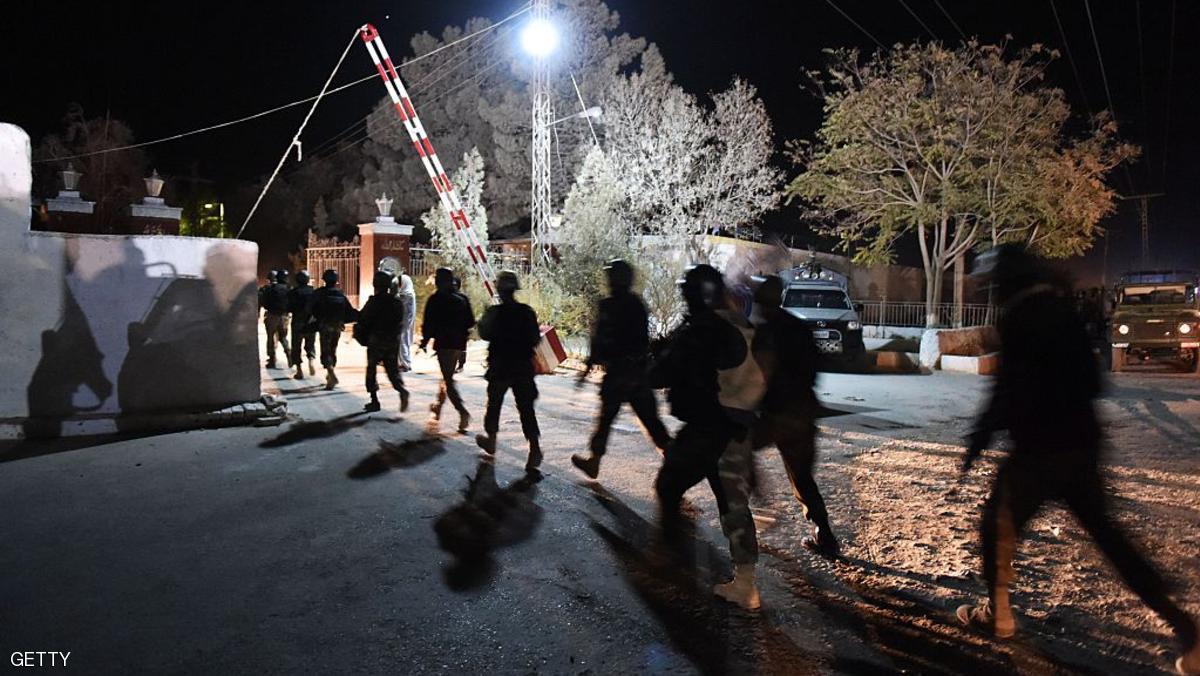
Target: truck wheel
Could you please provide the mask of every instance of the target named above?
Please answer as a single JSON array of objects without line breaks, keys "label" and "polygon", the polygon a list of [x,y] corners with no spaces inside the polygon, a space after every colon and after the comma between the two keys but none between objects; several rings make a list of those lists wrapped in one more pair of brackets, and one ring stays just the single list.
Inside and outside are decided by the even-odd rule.
[{"label": "truck wheel", "polygon": [[1111,350],[1111,372],[1120,372],[1124,369],[1126,357],[1126,348],[1121,348],[1113,347]]}]

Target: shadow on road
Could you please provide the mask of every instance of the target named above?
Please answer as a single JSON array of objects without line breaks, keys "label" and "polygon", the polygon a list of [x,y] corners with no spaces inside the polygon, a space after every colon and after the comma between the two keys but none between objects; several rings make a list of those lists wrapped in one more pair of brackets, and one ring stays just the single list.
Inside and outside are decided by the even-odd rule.
[{"label": "shadow on road", "polygon": [[440,516],[433,526],[440,547],[455,557],[442,571],[447,587],[455,591],[466,591],[484,586],[495,576],[497,565],[491,554],[497,549],[516,544],[532,538],[542,519],[543,509],[535,503],[537,477],[526,476],[501,489],[496,482],[494,465],[491,459],[480,460],[474,478],[469,478],[463,501]]},{"label": "shadow on road", "polygon": [[700,546],[708,549],[707,560],[717,556],[710,544],[696,542],[693,536],[684,536],[670,547],[664,546],[659,530],[602,487],[590,486],[601,506],[616,518],[619,533],[593,519],[592,526],[612,551],[627,582],[663,627],[674,646],[703,674],[750,673],[806,674],[819,672],[820,665],[792,641],[780,627],[772,623],[769,612],[749,613],[715,600],[711,591],[713,573],[681,561],[679,549]]},{"label": "shadow on road", "polygon": [[348,477],[354,479],[364,479],[382,475],[393,469],[411,468],[432,460],[445,452],[444,440],[439,436],[426,435],[418,438],[396,442],[380,440],[378,450],[364,458],[347,472]]},{"label": "shadow on road", "polygon": [[369,420],[364,412],[360,411],[328,420],[296,423],[280,434],[259,444],[260,448],[274,448],[286,446],[302,442],[311,439],[331,437],[349,430],[366,424]]}]

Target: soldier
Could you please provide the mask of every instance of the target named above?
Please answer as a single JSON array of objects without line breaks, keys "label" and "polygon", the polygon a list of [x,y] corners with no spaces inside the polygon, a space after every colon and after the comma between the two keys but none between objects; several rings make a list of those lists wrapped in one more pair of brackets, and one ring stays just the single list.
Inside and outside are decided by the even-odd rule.
[{"label": "soldier", "polygon": [[763,278],[754,295],[756,325],[755,353],[769,355],[767,390],[761,405],[762,419],[756,432],[755,448],[773,444],[778,448],[795,495],[806,518],[815,528],[814,535],[801,540],[804,546],[826,557],[836,558],[841,547],[832,532],[825,504],[813,476],[816,447],[816,419],[819,406],[814,390],[818,353],[811,331],[804,324],[781,307],[784,284],[777,275]]},{"label": "soldier", "polygon": [[457,389],[454,378],[459,358],[466,350],[468,334],[476,321],[468,298],[454,290],[452,269],[442,267],[435,272],[435,291],[425,303],[420,350],[425,350],[428,343],[432,340],[442,378],[436,400],[430,407],[432,421],[440,420],[441,410],[447,398],[459,414],[458,432],[465,433],[469,427],[470,416]]},{"label": "soldier", "polygon": [[489,455],[494,455],[501,407],[506,393],[511,388],[517,406],[524,435],[529,445],[529,452],[525,469],[528,475],[538,476],[542,457],[539,440],[540,434],[534,408],[538,393],[534,379],[533,355],[540,338],[540,329],[534,309],[515,300],[515,293],[520,287],[515,272],[504,270],[497,275],[496,290],[501,302],[488,308],[479,322],[480,337],[489,342],[487,372],[487,403],[484,425],[485,434],[476,435],[477,444]]},{"label": "soldier", "polygon": [[314,362],[316,355],[315,345],[317,328],[312,317],[312,303],[315,290],[309,285],[309,276],[307,271],[301,270],[295,274],[296,285],[288,294],[288,310],[291,314],[291,325],[292,337],[290,361],[296,370],[294,378],[304,379],[303,363],[301,356],[302,347],[308,363],[309,375],[316,375]]},{"label": "soldier", "polygon": [[398,278],[398,284],[397,295],[403,305],[405,319],[400,336],[400,368],[402,372],[412,371],[412,350],[416,317],[416,297],[412,278],[402,271]]},{"label": "soldier", "polygon": [[646,379],[646,368],[649,344],[648,314],[642,299],[631,291],[634,281],[634,270],[625,260],[612,260],[605,268],[610,295],[600,301],[585,369],[578,378],[577,385],[581,386],[593,367],[602,366],[606,372],[600,390],[601,403],[596,429],[589,443],[590,456],[572,455],[571,462],[593,480],[598,476],[600,461],[605,452],[611,427],[622,405],[628,402],[657,447],[664,453],[672,440],[659,416],[656,398]]},{"label": "soldier", "polygon": [[353,319],[354,312],[348,300],[341,290],[337,288],[339,277],[335,269],[326,269],[322,275],[324,286],[313,293],[312,316],[316,324],[319,337],[321,365],[326,369],[326,389],[331,390],[337,385],[338,381],[334,370],[337,364],[337,347],[343,331],[345,323]]},{"label": "soldier", "polygon": [[374,292],[360,311],[354,331],[355,339],[367,346],[367,361],[365,377],[365,387],[370,396],[370,400],[363,409],[368,412],[380,411],[381,407],[378,397],[377,367],[381,362],[393,387],[399,394],[399,412],[408,411],[409,395],[399,370],[399,338],[404,323],[403,305],[399,298],[392,294],[393,275],[381,269],[375,273],[373,281]]},{"label": "soldier", "polygon": [[980,627],[1000,638],[1011,637],[1017,630],[1007,587],[1013,578],[1012,561],[1019,533],[1046,500],[1062,500],[1103,552],[1126,584],[1172,628],[1185,654],[1175,664],[1180,673],[1200,674],[1200,644],[1194,619],[1168,598],[1167,584],[1110,517],[1100,468],[1102,436],[1093,403],[1102,386],[1082,323],[1068,297],[1042,264],[1018,246],[1004,245],[979,257],[976,274],[992,281],[1000,310],[1001,363],[988,403],[969,438],[962,468],[964,476],[996,431],[1007,429],[1013,446],[995,476],[992,492],[984,508],[981,528],[984,578],[988,586],[988,599],[979,606],[963,605],[956,612],[962,623]]},{"label": "soldier", "polygon": [[283,349],[289,368],[291,363],[287,331],[287,306],[289,289],[286,284],[286,273],[282,271],[271,271],[268,275],[268,284],[259,290],[259,302],[264,312],[264,323],[267,341],[267,359],[266,368],[271,369],[276,368],[276,345],[277,341]]},{"label": "soldier", "polygon": [[660,502],[663,531],[668,540],[676,538],[682,522],[680,507],[684,493],[701,480],[707,479],[719,507],[722,528],[728,539],[736,576],[732,582],[715,586],[713,592],[750,610],[761,605],[753,577],[758,553],[755,527],[747,504],[742,504],[748,497],[749,431],[742,420],[734,420],[722,399],[720,370],[741,369],[751,355],[745,335],[716,313],[726,305],[725,284],[717,269],[704,264],[690,267],[679,286],[687,308],[683,323],[670,335],[649,370],[650,386],[667,389],[672,415],[685,423],[668,449],[654,486]]}]

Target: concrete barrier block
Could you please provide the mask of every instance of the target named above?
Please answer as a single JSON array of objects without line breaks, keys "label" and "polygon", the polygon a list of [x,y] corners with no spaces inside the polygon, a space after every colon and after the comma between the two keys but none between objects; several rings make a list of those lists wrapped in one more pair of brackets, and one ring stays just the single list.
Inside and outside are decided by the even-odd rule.
[{"label": "concrete barrier block", "polygon": [[920,370],[920,353],[891,351],[875,352],[875,367],[881,370],[911,372]]},{"label": "concrete barrier block", "polygon": [[995,375],[999,365],[999,353],[993,352],[985,355],[975,356],[941,355],[941,367],[942,371],[965,373],[980,375]]}]

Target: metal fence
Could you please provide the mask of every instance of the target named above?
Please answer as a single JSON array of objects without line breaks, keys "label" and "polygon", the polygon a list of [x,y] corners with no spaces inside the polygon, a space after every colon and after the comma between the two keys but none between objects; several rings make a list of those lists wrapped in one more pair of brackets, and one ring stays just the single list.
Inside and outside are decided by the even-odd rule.
[{"label": "metal fence", "polygon": [[311,246],[307,248],[306,253],[307,257],[306,266],[311,279],[320,280],[325,270],[332,269],[338,272],[341,287],[352,303],[357,303],[359,291],[359,268],[360,246],[355,244],[340,246]]},{"label": "metal fence", "polygon": [[[441,256],[442,250],[427,248],[413,248],[410,252],[411,259],[409,273],[414,279],[432,276],[437,266],[445,264]],[[525,274],[529,272],[530,264],[527,256],[516,254],[507,254],[494,251],[488,251],[487,256],[494,270],[509,269]]]},{"label": "metal fence", "polygon": [[[905,302],[869,301],[862,303],[861,319],[864,325],[873,326],[922,327],[926,326],[926,307],[924,302]],[[985,304],[962,304],[961,309],[961,316],[956,316],[956,309],[954,303],[942,303],[934,306],[937,327],[969,327],[991,325],[995,318],[995,307]]]}]

